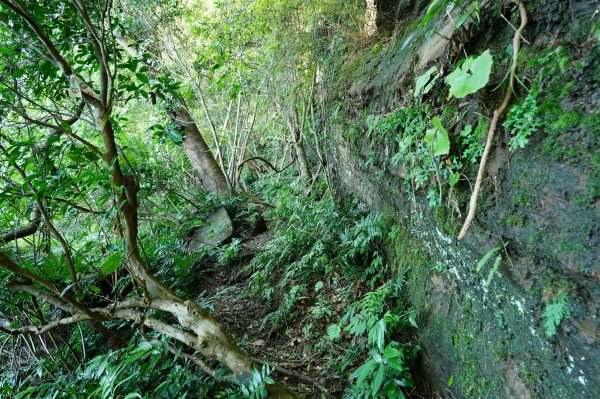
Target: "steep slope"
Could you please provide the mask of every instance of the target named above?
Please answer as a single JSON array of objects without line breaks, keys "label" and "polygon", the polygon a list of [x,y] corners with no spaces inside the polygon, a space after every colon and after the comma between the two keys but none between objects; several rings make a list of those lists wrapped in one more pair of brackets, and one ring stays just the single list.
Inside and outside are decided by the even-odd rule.
[{"label": "steep slope", "polygon": [[[484,129],[507,87],[503,83],[509,68],[513,27],[520,23],[516,8],[483,1],[479,24],[470,19],[459,29],[454,28],[460,13],[438,13],[428,25],[419,26],[427,11],[420,2],[401,2],[394,35],[330,65],[328,102],[330,134],[335,143],[331,163],[340,185],[373,208],[391,214],[405,229],[411,245],[425,248],[431,257],[431,268],[409,269],[410,298],[420,310],[422,368],[439,392],[454,398],[595,398],[600,390],[599,300],[600,296],[599,241],[600,220],[598,147],[600,134],[600,60],[597,1],[527,1],[525,5],[529,18],[517,71],[518,81],[508,118],[515,123],[531,127],[532,134],[526,146],[509,152],[510,129],[500,126],[488,165],[474,225],[465,240],[455,239],[465,215],[479,157],[468,154],[481,151],[482,141],[460,133],[471,123],[474,134]],[[477,55],[490,48],[495,59],[488,87],[462,100],[450,99],[443,80],[466,55]],[[431,169],[419,171],[419,144],[433,117],[439,115],[450,136],[450,155],[436,159]],[[430,93],[414,98],[415,79],[433,66],[444,72]],[[461,179],[452,189],[447,185],[449,165],[461,162]],[[492,248],[498,248],[487,264],[477,264]],[[443,186],[443,202],[436,204],[437,185]],[[502,259],[494,266],[496,255]]]}]

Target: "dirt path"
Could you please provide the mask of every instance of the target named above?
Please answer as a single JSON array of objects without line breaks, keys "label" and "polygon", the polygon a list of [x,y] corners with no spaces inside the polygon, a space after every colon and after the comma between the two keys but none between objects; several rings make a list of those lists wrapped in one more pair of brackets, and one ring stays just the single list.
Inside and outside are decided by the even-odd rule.
[{"label": "dirt path", "polygon": [[[295,330],[293,325],[288,326],[284,331],[269,336],[269,327],[267,326],[261,330],[261,322],[267,311],[263,304],[253,298],[244,297],[243,292],[249,283],[245,281],[231,285],[230,276],[224,274],[215,276],[212,280],[213,285],[206,288],[202,296],[213,308],[214,316],[229,328],[230,332],[237,342],[248,354],[257,359],[268,362],[272,366],[278,366],[307,377],[314,381],[319,382],[320,378],[319,372],[325,367],[323,360],[312,358],[306,354],[305,347],[311,344],[304,342],[301,331]],[[276,371],[275,375],[277,379],[283,382],[302,398],[321,398],[321,392],[313,385],[309,384],[297,377],[286,375]]]},{"label": "dirt path", "polygon": [[[238,344],[257,362],[266,362],[275,369],[273,376],[286,385],[301,398],[311,399],[330,398],[342,398],[344,382],[332,377],[334,371],[328,367],[328,354],[312,352],[316,343],[308,340],[302,329],[302,322],[279,326],[261,325],[264,317],[274,310],[256,294],[248,296],[250,279],[240,279],[237,275],[253,256],[244,256],[246,262],[240,262],[234,267],[223,267],[215,266],[214,272],[204,278],[205,285],[200,287],[199,300],[212,311],[216,318],[226,326]],[[440,399],[438,395],[431,393],[421,372],[415,368],[413,376],[418,384],[407,397],[420,399],[424,398]],[[263,249],[271,237],[269,232],[244,239],[242,246],[245,253],[255,253]],[[313,382],[318,383],[326,388],[330,396],[324,395]],[[284,368],[284,372],[278,371],[277,368]]]}]

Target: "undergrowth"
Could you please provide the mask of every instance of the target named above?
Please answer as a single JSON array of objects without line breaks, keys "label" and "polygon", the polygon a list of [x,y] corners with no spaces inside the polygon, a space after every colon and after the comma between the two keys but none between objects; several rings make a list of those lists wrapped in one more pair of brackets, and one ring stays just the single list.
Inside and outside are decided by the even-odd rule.
[{"label": "undergrowth", "polygon": [[[403,300],[404,278],[387,260],[383,249],[393,241],[398,230],[382,215],[368,212],[365,206],[349,198],[336,203],[323,183],[318,182],[306,196],[302,187],[291,184],[284,177],[279,180],[260,180],[253,186],[259,195],[278,207],[265,213],[273,237],[248,265],[253,271],[243,296],[259,298],[269,310],[261,322],[262,328],[271,334],[301,334],[313,357],[321,360],[322,377],[329,380],[327,385],[346,398],[404,397],[414,384],[409,370],[419,348],[410,342],[411,329],[416,327],[415,312]],[[266,397],[266,385],[273,383],[272,370],[268,365],[255,373],[246,385],[239,386],[226,379],[226,370],[215,365],[219,379],[210,377],[188,360],[177,346],[158,335],[149,343],[133,330],[110,324],[131,340],[124,349],[103,350],[106,344],[100,336],[88,340],[88,356],[66,373],[60,370],[60,364],[50,357],[39,366],[39,371],[29,369],[17,386],[5,382],[0,389],[0,397],[31,398],[216,398],[226,399]],[[142,243],[144,255],[157,270],[157,274],[184,298],[196,298],[204,306],[209,306],[205,298],[198,298],[198,284],[206,273],[230,269],[241,262],[242,241],[235,237],[216,248],[194,254],[186,251],[185,238],[197,224],[195,215],[174,222],[155,225],[153,230],[144,231]],[[79,345],[79,334],[71,334],[71,346]],[[251,207],[238,213],[249,216],[255,211]],[[122,286],[117,282],[113,291]]]},{"label": "undergrowth", "polygon": [[269,213],[275,238],[268,243],[264,251],[251,261],[254,269],[247,295],[259,295],[275,309],[262,320],[262,327],[272,332],[285,331],[288,325],[301,328],[306,340],[312,343],[312,352],[330,360],[323,376],[335,379],[338,386],[345,387],[344,398],[404,397],[402,393],[413,385],[409,370],[418,350],[416,345],[403,343],[412,327],[416,327],[414,310],[404,303],[401,295],[404,279],[387,261],[383,249],[395,235],[389,220],[379,214],[367,212],[364,206],[347,198],[340,204],[336,204],[322,186],[316,187],[308,198],[298,194],[294,186],[269,183],[261,189],[278,208]]}]

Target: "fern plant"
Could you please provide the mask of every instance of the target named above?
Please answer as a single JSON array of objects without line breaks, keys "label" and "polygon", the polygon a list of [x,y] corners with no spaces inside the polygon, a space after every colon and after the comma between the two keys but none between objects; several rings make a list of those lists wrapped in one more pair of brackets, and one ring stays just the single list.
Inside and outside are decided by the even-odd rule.
[{"label": "fern plant", "polygon": [[539,114],[537,100],[538,94],[538,90],[531,90],[522,103],[513,106],[508,113],[507,118],[503,125],[505,128],[509,129],[511,133],[511,137],[509,141],[509,150],[513,152],[518,149],[523,149],[528,143],[531,136],[543,125],[542,120]]},{"label": "fern plant", "polygon": [[551,337],[555,335],[558,327],[565,318],[570,316],[569,306],[565,292],[561,290],[558,294],[554,302],[548,304],[543,312],[544,326],[547,337]]}]

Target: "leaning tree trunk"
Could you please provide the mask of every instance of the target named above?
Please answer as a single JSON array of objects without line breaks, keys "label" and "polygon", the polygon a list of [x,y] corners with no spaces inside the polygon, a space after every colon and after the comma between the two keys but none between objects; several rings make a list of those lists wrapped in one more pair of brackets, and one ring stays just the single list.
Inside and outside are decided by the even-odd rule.
[{"label": "leaning tree trunk", "polygon": [[[222,168],[220,168],[199,130],[197,125],[190,113],[183,97],[179,93],[174,100],[173,106],[167,112],[172,121],[178,126],[179,130],[183,137],[183,147],[194,171],[200,180],[201,184],[207,191],[215,193],[219,195],[228,195],[231,191],[226,177]],[[116,42],[133,57],[138,57],[138,51],[128,44],[128,40],[122,36],[116,36]],[[158,69],[154,66],[146,64],[149,68],[151,73],[155,75],[159,73]]]},{"label": "leaning tree trunk", "polygon": [[206,190],[221,195],[229,195],[230,189],[225,174],[216,161],[210,149],[203,138],[197,126],[190,113],[186,107],[183,98],[178,98],[178,104],[169,111],[169,115],[178,126],[183,138],[183,147],[185,152],[191,163],[192,167]]},{"label": "leaning tree trunk", "polygon": [[303,181],[306,185],[309,185],[312,179],[312,175],[306,154],[303,142],[304,115],[302,122],[299,121],[298,110],[295,103],[295,97],[292,97],[290,104],[290,110],[287,119],[288,128],[290,132],[299,173]]}]

